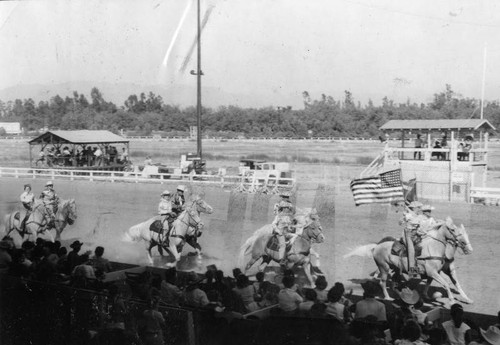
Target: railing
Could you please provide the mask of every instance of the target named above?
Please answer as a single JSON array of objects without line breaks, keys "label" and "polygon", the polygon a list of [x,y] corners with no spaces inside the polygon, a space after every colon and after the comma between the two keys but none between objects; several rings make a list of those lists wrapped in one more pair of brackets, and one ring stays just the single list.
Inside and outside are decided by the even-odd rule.
[{"label": "railing", "polygon": [[488,205],[498,205],[500,201],[500,188],[477,187],[471,187],[470,192],[470,203],[476,203],[480,201],[475,199],[482,199],[482,203]]},{"label": "railing", "polygon": [[43,178],[74,181],[75,180],[115,182],[150,183],[158,183],[162,184],[172,180],[182,180],[204,185],[217,185],[221,187],[233,187],[238,191],[252,193],[260,192],[272,194],[276,194],[283,190],[287,190],[292,189],[295,185],[295,179],[270,176],[271,177],[239,176],[213,175],[175,174],[167,174],[163,173],[151,174],[146,174],[142,172],[106,171],[63,169],[14,168],[6,167],[0,167],[0,177],[29,178]]},{"label": "railing", "polygon": [[452,159],[458,162],[467,162],[479,164],[486,163],[487,155],[487,151],[484,149],[473,149],[468,152],[462,152],[450,148],[448,149],[440,148],[442,149],[428,148],[395,148],[389,147],[384,149],[385,159],[388,160],[402,160],[427,161],[449,161]]}]

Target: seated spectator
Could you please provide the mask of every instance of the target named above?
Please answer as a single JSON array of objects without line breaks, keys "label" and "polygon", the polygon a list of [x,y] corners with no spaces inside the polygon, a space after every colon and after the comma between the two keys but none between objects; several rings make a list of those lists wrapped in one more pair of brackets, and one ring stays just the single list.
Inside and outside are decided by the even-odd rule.
[{"label": "seated spectator", "polygon": [[299,312],[300,312],[304,315],[309,315],[311,310],[312,306],[316,303],[317,297],[316,291],[313,289],[305,289],[304,292],[304,301],[299,304]]},{"label": "seated spectator", "polygon": [[326,309],[326,313],[330,316],[335,318],[343,322],[350,320],[348,316],[349,315],[345,305],[340,302],[342,297],[343,291],[339,285],[334,285],[327,293],[328,302],[326,304],[327,308]]},{"label": "seated spectator", "polygon": [[480,329],[481,335],[483,340],[479,343],[474,341],[468,344],[471,345],[500,345],[500,330],[498,327],[494,326],[490,326],[487,330]]},{"label": "seated spectator", "polygon": [[160,295],[163,302],[169,305],[179,306],[183,299],[183,294],[179,287],[176,285],[177,281],[177,271],[175,267],[169,269],[165,271],[164,276],[164,280],[162,280],[160,290]]},{"label": "seated spectator", "polygon": [[326,304],[318,302],[317,302],[313,304],[310,310],[309,315],[312,318],[325,318],[327,317],[326,308],[327,308]]},{"label": "seated spectator", "polygon": [[256,293],[254,286],[250,283],[248,277],[243,274],[239,274],[236,279],[236,286],[233,290],[237,296],[241,299],[245,308],[245,312],[251,312],[260,308],[256,302],[255,303],[254,296]]},{"label": "seated spectator", "polygon": [[162,313],[158,311],[159,303],[159,299],[154,298],[148,301],[148,308],[143,312],[142,319],[140,322],[141,326],[140,325],[139,331],[140,337],[144,345],[164,345],[163,333],[163,329],[165,326],[165,319]]},{"label": "seated spectator", "polygon": [[105,274],[111,271],[111,265],[108,259],[104,258],[103,256],[104,252],[104,248],[101,246],[97,246],[94,252],[94,256],[92,258],[92,265],[94,268],[97,277],[104,278]]},{"label": "seated spectator", "polygon": [[92,265],[92,261],[87,257],[89,256],[85,254],[81,256],[82,262],[82,263],[74,267],[73,271],[72,272],[72,277],[90,279],[96,279],[95,271]]},{"label": "seated spectator", "polygon": [[80,241],[76,240],[70,246],[71,249],[72,247],[72,251],[68,254],[68,264],[69,272],[72,272],[74,268],[78,265],[82,263],[82,259],[79,253],[83,244]]},{"label": "seated spectator", "polygon": [[263,308],[275,305],[279,303],[278,295],[279,295],[280,290],[279,286],[266,281],[261,285],[261,293],[263,298],[261,302],[259,302],[259,308]]},{"label": "seated spectator", "polygon": [[9,255],[10,245],[5,241],[0,241],[0,273],[5,273],[8,271],[9,267],[12,262],[12,258],[10,254]]},{"label": "seated spectator", "polygon": [[317,294],[317,298],[318,302],[325,303],[327,302],[327,295],[328,291],[326,289],[328,285],[328,283],[326,280],[325,276],[320,276],[319,275],[315,282],[315,286],[314,290],[315,290]]},{"label": "seated spectator", "polygon": [[263,300],[262,299],[262,297],[261,286],[264,281],[265,276],[264,272],[260,271],[256,274],[255,279],[256,277],[256,282],[253,283],[253,285],[257,293],[256,300],[257,301]]},{"label": "seated spectator", "polygon": [[68,258],[67,249],[64,247],[60,247],[57,254],[58,256],[57,265],[57,269],[60,273],[70,276],[71,272],[69,268]]},{"label": "seated spectator", "polygon": [[199,288],[199,280],[196,273],[192,272],[188,277],[187,281],[187,285],[185,291],[185,301],[186,305],[193,307],[204,307],[208,306],[209,302],[208,298],[205,292]]},{"label": "seated spectator", "polygon": [[379,288],[378,284],[372,281],[368,281],[361,284],[364,290],[363,299],[356,303],[356,307],[355,318],[363,318],[369,315],[374,315],[377,319],[377,321],[387,321],[386,310],[385,305],[381,302],[376,300],[375,297]]},{"label": "seated spectator", "polygon": [[295,313],[298,309],[298,305],[303,302],[303,298],[295,291],[293,289],[295,282],[294,278],[290,276],[285,276],[282,281],[284,288],[279,292],[278,297],[279,303],[279,307],[284,313],[291,314]]},{"label": "seated spectator", "polygon": [[219,297],[221,301],[224,306],[229,306],[233,303],[232,299],[232,295],[230,279],[225,277],[224,278],[224,274],[222,270],[217,270],[215,273],[215,277],[214,288],[218,293]]},{"label": "seated spectator", "polygon": [[333,285],[336,287],[341,291],[342,295],[342,296],[339,302],[343,304],[348,308],[349,308],[353,307],[353,303],[350,298],[352,297],[353,292],[352,288],[350,291],[348,295],[346,297],[345,293],[345,289],[344,285],[340,282],[337,282]]},{"label": "seated spectator", "polygon": [[403,327],[402,332],[402,339],[395,340],[395,345],[425,345],[426,343],[422,341],[421,337],[422,335],[420,327],[417,322],[413,320],[409,320]]},{"label": "seated spectator", "polygon": [[464,322],[463,317],[464,312],[462,305],[456,303],[451,306],[450,310],[451,320],[443,322],[442,325],[447,334],[450,345],[464,345],[470,343],[470,333],[469,335],[470,327]]},{"label": "seated spectator", "polygon": [[113,284],[108,287],[109,295],[108,303],[109,305],[109,320],[106,326],[108,328],[125,330],[125,317],[128,312],[128,308],[126,307],[125,302],[121,294],[117,285]]},{"label": "seated spectator", "polygon": [[205,273],[205,277],[204,281],[200,284],[200,288],[207,293],[212,290],[214,289],[215,271],[210,269],[208,269]]},{"label": "seated spectator", "polygon": [[376,319],[375,315],[369,315],[362,318],[357,318],[352,321],[350,325],[350,332],[351,336],[357,339],[359,344],[368,345],[383,345],[388,344],[382,336],[383,333],[380,330],[382,326],[382,323]]}]

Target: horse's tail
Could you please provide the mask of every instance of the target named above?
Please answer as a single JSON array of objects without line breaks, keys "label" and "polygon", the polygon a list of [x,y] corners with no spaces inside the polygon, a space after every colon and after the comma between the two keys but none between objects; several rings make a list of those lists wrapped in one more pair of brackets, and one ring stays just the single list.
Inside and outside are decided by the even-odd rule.
[{"label": "horse's tail", "polygon": [[355,247],[352,251],[351,251],[342,257],[345,259],[353,256],[366,257],[373,258],[373,251],[377,244],[374,243]]}]

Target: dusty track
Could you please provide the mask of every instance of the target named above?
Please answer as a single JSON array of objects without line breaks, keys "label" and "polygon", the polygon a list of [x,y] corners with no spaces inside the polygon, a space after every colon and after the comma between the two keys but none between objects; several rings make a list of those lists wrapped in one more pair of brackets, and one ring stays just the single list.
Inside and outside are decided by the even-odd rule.
[{"label": "dusty track", "polygon": [[[55,188],[61,198],[76,198],[78,218],[74,226],[68,226],[62,236],[64,246],[75,239],[82,240],[87,248],[92,249],[101,244],[106,248],[105,255],[113,260],[141,264],[146,263],[145,244],[131,244],[120,242],[121,235],[127,228],[150,217],[155,213],[160,192],[164,189],[174,189],[176,184],[164,185],[55,181]],[[339,280],[349,287],[359,291],[359,280],[368,278],[375,266],[372,260],[360,258],[343,259],[343,255],[358,245],[377,241],[386,235],[399,236],[401,230],[398,225],[399,216],[389,206],[379,205],[354,207],[347,181],[340,180],[327,187],[313,183],[299,185],[296,202],[299,207],[318,206],[327,241],[318,248],[322,258],[322,268],[331,284]],[[463,223],[468,231],[474,250],[471,256],[457,255],[458,272],[463,288],[476,303],[465,307],[468,311],[495,314],[500,308],[500,295],[497,290],[500,285],[500,271],[496,259],[500,256],[498,208],[476,205],[440,203],[434,203],[436,218],[443,218],[449,214],[457,224]],[[202,215],[207,228],[199,241],[204,249],[204,258],[197,268],[202,272],[206,265],[214,264],[229,273],[236,265],[238,252],[241,245],[257,228],[272,220],[272,207],[277,197],[236,194],[216,187],[192,188],[206,193],[206,201],[216,209],[213,215]],[[41,190],[45,181],[1,178],[0,183],[0,216],[18,206],[18,198],[24,183],[30,182],[38,194]]]}]

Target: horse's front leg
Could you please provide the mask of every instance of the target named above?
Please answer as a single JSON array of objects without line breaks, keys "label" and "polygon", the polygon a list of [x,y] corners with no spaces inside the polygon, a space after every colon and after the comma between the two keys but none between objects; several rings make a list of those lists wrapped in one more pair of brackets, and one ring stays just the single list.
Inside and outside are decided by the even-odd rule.
[{"label": "horse's front leg", "polygon": [[430,298],[429,293],[428,295],[429,288],[433,280],[434,279],[430,276],[428,276],[426,280],[426,284],[423,291],[423,295],[424,299],[426,299]]},{"label": "horse's front leg", "polygon": [[164,265],[167,267],[176,267],[176,266],[180,259],[180,255],[181,256],[177,249],[177,247],[174,242],[176,242],[172,239],[170,239],[170,241],[168,249],[174,258],[174,262],[171,262]]},{"label": "horse's front leg", "polygon": [[450,263],[448,271],[446,272],[455,286],[460,295],[464,300],[467,303],[472,304],[473,302],[465,293],[460,284],[457,277],[456,270],[454,263],[452,263],[454,262]]},{"label": "horse's front leg", "polygon": [[[451,291],[450,287],[448,283],[440,274],[437,270],[433,270],[428,276],[431,277],[445,288],[447,292],[450,303],[451,304],[455,303],[455,299]],[[430,271],[426,269],[428,273]]]},{"label": "horse's front leg", "polygon": [[314,281],[311,272],[311,263],[309,258],[307,256],[304,260],[303,266],[302,266],[306,276],[310,284],[310,286],[313,286]]},{"label": "horse's front leg", "polygon": [[379,279],[380,279],[379,283],[382,289],[384,295],[384,299],[387,300],[392,300],[394,299],[389,296],[387,289],[387,280],[390,268],[388,264],[381,264],[377,263],[377,265],[379,269]]}]

